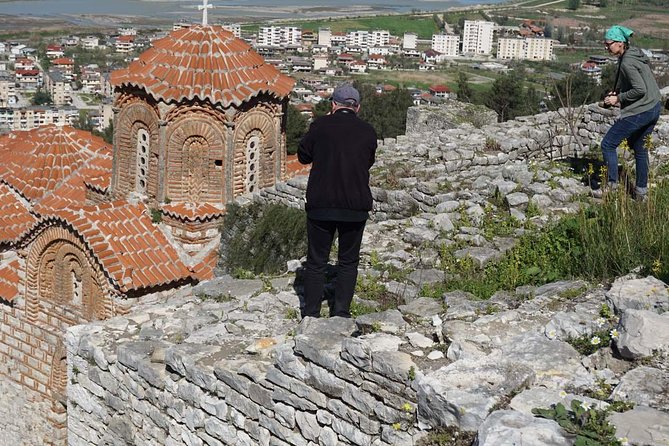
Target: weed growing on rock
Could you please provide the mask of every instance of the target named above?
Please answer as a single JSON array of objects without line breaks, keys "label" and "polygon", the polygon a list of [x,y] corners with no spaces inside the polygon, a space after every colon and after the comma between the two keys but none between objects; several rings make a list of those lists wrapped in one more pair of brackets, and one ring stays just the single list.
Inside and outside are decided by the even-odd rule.
[{"label": "weed growing on rock", "polygon": [[417,442],[415,446],[471,446],[476,438],[476,432],[469,432],[459,431],[454,425],[449,427],[443,427],[433,430],[425,437]]},{"label": "weed growing on rock", "polygon": [[601,348],[610,347],[612,339],[610,329],[598,330],[592,334],[588,334],[575,338],[568,339],[567,342],[573,346],[581,355],[589,355],[594,353]]},{"label": "weed growing on rock", "polygon": [[250,280],[255,278],[255,274],[253,272],[240,267],[238,267],[233,270],[232,276],[236,279]]},{"label": "weed growing on rock", "polygon": [[605,409],[596,409],[587,403],[574,399],[569,410],[560,402],[549,409],[533,408],[532,413],[540,417],[556,421],[566,432],[576,435],[575,446],[621,446],[622,442],[615,437],[615,427],[608,422],[607,417],[610,411]]}]

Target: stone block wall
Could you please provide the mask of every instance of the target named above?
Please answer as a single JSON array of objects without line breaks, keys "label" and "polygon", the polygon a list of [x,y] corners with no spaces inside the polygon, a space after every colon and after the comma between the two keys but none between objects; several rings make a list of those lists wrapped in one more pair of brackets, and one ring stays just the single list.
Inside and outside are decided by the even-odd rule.
[{"label": "stone block wall", "polygon": [[[315,320],[299,326],[294,338],[253,338],[245,345],[244,336],[232,336],[230,342],[224,341],[226,329],[212,316],[226,307],[194,305],[186,300],[178,304],[185,313],[163,305],[122,318],[71,328],[67,336],[69,374],[68,397],[68,441],[70,445],[259,445],[411,445],[416,416],[416,369],[408,354],[396,350],[400,339],[389,334],[377,333],[355,338],[349,336],[357,329],[353,320],[337,318]],[[191,326],[192,332],[172,332],[169,326]],[[184,343],[176,334],[186,337]]]},{"label": "stone block wall", "polygon": [[[406,171],[406,177],[436,178],[478,167],[503,165],[516,162],[556,160],[572,157],[585,157],[593,147],[596,151],[603,136],[619,114],[617,110],[601,108],[594,103],[574,110],[564,109],[520,118],[502,123],[487,124],[479,128],[459,121],[448,111],[438,111],[439,107],[429,106],[411,107],[407,115],[407,134],[380,141],[376,162],[372,170],[372,181],[395,168]],[[418,211],[435,212],[441,200],[439,190],[428,190],[412,187],[410,182],[392,187],[385,185],[372,188],[374,200],[374,212],[372,218],[377,221],[410,217]],[[307,182],[307,177],[294,178],[264,190],[254,196],[256,200],[303,208]],[[669,141],[669,116],[662,116],[654,132],[654,139],[662,141]],[[437,116],[441,115],[458,125],[433,125]],[[490,122],[490,117],[483,112],[481,122]]]}]

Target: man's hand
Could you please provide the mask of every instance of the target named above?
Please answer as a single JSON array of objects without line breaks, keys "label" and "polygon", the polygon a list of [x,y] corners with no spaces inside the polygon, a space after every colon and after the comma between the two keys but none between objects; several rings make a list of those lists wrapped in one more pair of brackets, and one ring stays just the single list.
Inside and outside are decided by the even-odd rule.
[{"label": "man's hand", "polygon": [[619,105],[619,100],[617,94],[613,93],[611,93],[604,98],[604,103],[609,106],[615,106]]}]

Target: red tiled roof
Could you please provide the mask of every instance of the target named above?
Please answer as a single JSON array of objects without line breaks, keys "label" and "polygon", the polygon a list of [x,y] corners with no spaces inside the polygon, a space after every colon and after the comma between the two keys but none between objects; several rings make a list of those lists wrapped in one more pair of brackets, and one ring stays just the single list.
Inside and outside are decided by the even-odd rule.
[{"label": "red tiled roof", "polygon": [[13,241],[19,238],[34,226],[38,219],[29,211],[27,206],[7,184],[0,183],[0,242],[6,242]]},{"label": "red tiled roof", "polygon": [[429,91],[433,92],[442,93],[447,93],[451,92],[451,90],[448,86],[442,85],[434,85],[429,87]]},{"label": "red tiled roof", "polygon": [[109,178],[111,174],[111,148],[101,139],[92,135],[88,132],[70,127],[59,127],[51,125],[27,131],[11,133],[0,138],[0,180],[11,186],[29,201],[36,202],[72,179],[79,170],[84,168],[91,169],[97,177]]},{"label": "red tiled roof", "polygon": [[19,274],[18,276],[19,261],[15,259],[16,260],[0,264],[0,300],[11,303],[15,299],[19,292],[16,286],[20,281]]},{"label": "red tiled roof", "polygon": [[116,87],[130,85],[143,88],[154,97],[168,102],[194,99],[207,100],[215,104],[222,104],[225,108],[231,104],[238,105],[264,92],[283,98],[289,94],[295,82],[293,79],[280,73],[275,67],[269,64],[245,42],[219,26],[207,26],[197,25],[192,27],[174,31],[164,38],[154,41],[151,48],[143,53],[126,68],[113,72],[111,78],[112,85]]},{"label": "red tiled roof", "polygon": [[180,259],[177,252],[160,229],[154,225],[144,204],[132,204],[124,200],[92,206],[87,206],[77,209],[63,209],[53,210],[48,218],[56,218],[64,220],[78,232],[119,289],[123,292],[139,289],[155,287],[192,278],[193,274]]},{"label": "red tiled roof", "polygon": [[134,42],[135,38],[135,36],[131,35],[122,35],[117,38],[117,41],[122,42]]},{"label": "red tiled roof", "polygon": [[194,221],[198,220],[200,221],[220,217],[225,214],[225,209],[220,209],[208,203],[199,204],[195,203],[176,203],[174,204],[166,204],[161,207],[161,210],[166,214],[175,218],[182,220]]},{"label": "red tiled roof", "polygon": [[37,69],[16,69],[15,72],[17,75],[26,76],[36,76],[40,74],[40,71]]},{"label": "red tiled roof", "polygon": [[52,60],[52,65],[74,65],[74,60],[70,58],[57,58]]}]

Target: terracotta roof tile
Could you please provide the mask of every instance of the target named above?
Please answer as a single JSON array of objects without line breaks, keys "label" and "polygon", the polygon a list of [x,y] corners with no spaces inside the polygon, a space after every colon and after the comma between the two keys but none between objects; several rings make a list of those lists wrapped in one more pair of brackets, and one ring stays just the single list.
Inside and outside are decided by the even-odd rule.
[{"label": "terracotta roof tile", "polygon": [[96,173],[96,184],[107,182],[111,174],[111,148],[101,139],[92,135],[88,132],[70,127],[59,127],[51,125],[27,131],[20,131],[7,134],[0,138],[0,179],[12,187],[28,200],[35,203],[69,181],[81,169],[91,167]]},{"label": "terracotta roof tile", "polygon": [[[95,256],[110,275],[114,282],[123,293],[135,289],[149,288],[193,278],[193,274],[179,258],[178,254],[158,227],[153,224],[146,208],[143,204],[134,204],[123,201],[119,201],[93,206],[84,206],[77,210],[69,209],[54,209],[46,213],[46,218],[57,218],[67,221],[83,238]],[[146,274],[149,269],[154,274]]]},{"label": "terracotta roof tile", "polygon": [[37,218],[29,212],[28,205],[18,195],[18,194],[5,184],[0,183],[0,242],[8,242],[13,241],[19,238],[33,227],[37,222]]},{"label": "terracotta roof tile", "polygon": [[19,293],[18,289],[16,285],[20,282],[20,278],[18,272],[20,265],[18,259],[13,260],[0,264],[0,300],[11,303]]},{"label": "terracotta roof tile", "polygon": [[222,104],[225,108],[231,104],[238,105],[262,93],[268,93],[280,98],[287,97],[296,81],[280,73],[275,66],[269,64],[246,43],[221,27],[199,25],[175,31],[165,38],[154,41],[151,48],[143,53],[126,68],[113,72],[111,78],[112,84],[116,87],[130,85],[145,89],[151,95],[166,102],[188,100],[196,98]]}]

